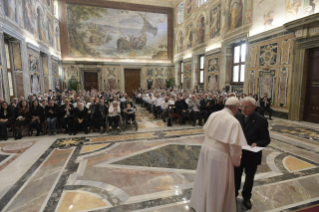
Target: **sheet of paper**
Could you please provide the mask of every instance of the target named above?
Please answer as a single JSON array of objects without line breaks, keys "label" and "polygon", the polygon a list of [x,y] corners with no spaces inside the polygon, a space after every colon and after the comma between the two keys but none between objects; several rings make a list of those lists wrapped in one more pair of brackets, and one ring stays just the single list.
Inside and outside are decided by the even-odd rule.
[{"label": "sheet of paper", "polygon": [[261,151],[263,148],[264,147],[255,147],[251,148],[253,147],[246,145],[248,146],[242,146],[242,149],[249,151],[254,152],[256,153]]}]

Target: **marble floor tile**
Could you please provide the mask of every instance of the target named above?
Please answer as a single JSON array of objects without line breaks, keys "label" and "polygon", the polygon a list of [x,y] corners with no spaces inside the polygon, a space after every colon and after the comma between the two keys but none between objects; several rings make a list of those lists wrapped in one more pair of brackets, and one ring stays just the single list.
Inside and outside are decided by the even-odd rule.
[{"label": "marble floor tile", "polygon": [[108,205],[108,203],[100,197],[91,193],[87,192],[73,191],[66,191],[62,197],[62,201],[58,209],[58,212],[73,212],[91,209],[94,209],[102,207],[110,206],[112,205]]},{"label": "marble floor tile", "polygon": [[101,149],[102,148],[107,146],[109,144],[99,144],[95,145],[87,145],[83,146],[81,152],[79,153],[83,154],[81,153],[86,153]]},{"label": "marble floor tile", "polygon": [[315,166],[311,164],[294,157],[290,156],[288,156],[284,159],[283,163],[285,167],[289,172],[293,172],[302,170],[306,169],[315,168]]},{"label": "marble floor tile", "polygon": [[129,140],[138,139],[152,138],[154,137],[153,133],[142,133],[140,134],[124,135],[110,136],[102,137],[92,138],[88,143],[106,142],[117,141]]},{"label": "marble floor tile", "polygon": [[17,195],[13,197],[13,198],[7,206],[3,211],[17,212],[24,211],[38,211],[40,210],[55,182],[57,181],[60,174],[63,170],[63,168],[74,149],[65,150],[61,150],[55,149],[52,153],[48,158],[41,166],[38,171],[34,173],[34,174],[24,186],[20,190]]}]

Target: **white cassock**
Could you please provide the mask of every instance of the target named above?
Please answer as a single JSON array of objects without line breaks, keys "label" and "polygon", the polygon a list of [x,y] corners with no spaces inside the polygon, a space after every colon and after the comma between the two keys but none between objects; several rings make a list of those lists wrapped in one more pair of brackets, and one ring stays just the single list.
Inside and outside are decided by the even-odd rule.
[{"label": "white cassock", "polygon": [[240,124],[228,108],[224,108],[224,109],[211,115],[204,126],[205,139],[201,149],[197,169],[190,205],[192,207],[198,212],[236,212],[235,188],[234,175],[234,166],[239,166],[242,152],[241,146],[248,145]]}]

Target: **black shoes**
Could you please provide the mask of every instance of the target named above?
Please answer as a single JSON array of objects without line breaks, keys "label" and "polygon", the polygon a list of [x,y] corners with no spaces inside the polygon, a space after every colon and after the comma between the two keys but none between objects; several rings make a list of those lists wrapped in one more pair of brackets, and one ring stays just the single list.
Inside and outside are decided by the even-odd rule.
[{"label": "black shoes", "polygon": [[[73,132],[73,135],[77,135],[77,132]],[[72,133],[71,134],[72,136]]]},{"label": "black shoes", "polygon": [[242,203],[245,208],[250,209],[252,208],[252,204],[250,200],[251,199],[243,199],[243,202]]},{"label": "black shoes", "polygon": [[89,132],[86,128],[85,133],[86,134],[90,133]]}]

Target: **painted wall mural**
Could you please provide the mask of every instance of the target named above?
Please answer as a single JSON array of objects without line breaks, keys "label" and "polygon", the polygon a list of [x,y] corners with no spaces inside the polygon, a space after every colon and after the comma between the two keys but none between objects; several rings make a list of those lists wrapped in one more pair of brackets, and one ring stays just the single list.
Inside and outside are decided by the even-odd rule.
[{"label": "painted wall mural", "polygon": [[34,72],[39,72],[39,54],[37,53],[32,52],[34,51],[29,51],[28,64],[29,62],[29,71]]},{"label": "painted wall mural", "polygon": [[192,77],[191,75],[192,69],[192,62],[186,62],[188,63],[184,63],[184,70],[183,74],[184,78],[184,89],[190,89],[192,85],[191,86],[192,79],[191,81]]},{"label": "painted wall mural", "polygon": [[167,14],[152,13],[96,7],[76,5],[67,5],[67,14],[70,56],[75,57],[89,57],[143,59],[168,59],[168,53],[167,49],[168,41],[167,31],[168,29]]},{"label": "painted wall mural", "polygon": [[51,47],[54,47],[54,38],[55,38],[53,26],[53,21],[52,16],[51,18],[48,14],[47,19],[47,23],[48,33],[47,31],[48,35],[48,42]]},{"label": "painted wall mural", "polygon": [[219,65],[218,58],[210,58],[212,59],[208,59],[208,73],[215,72],[219,71]]},{"label": "painted wall mural", "polygon": [[196,32],[197,37],[197,44],[201,44],[205,42],[205,19],[203,15],[200,15],[197,21],[197,29],[196,27],[197,33]]},{"label": "painted wall mural", "polygon": [[227,2],[225,6],[227,14],[226,29],[227,32],[231,32],[235,29],[243,25],[243,6],[244,8],[243,1],[241,0],[227,0]]},{"label": "painted wall mural", "polygon": [[205,75],[204,73],[205,79],[205,88],[208,90],[214,91],[218,91],[219,89],[219,82],[220,58],[221,55],[219,54],[214,54],[206,57],[205,70]]},{"label": "painted wall mural", "polygon": [[45,43],[48,43],[47,32],[48,31],[47,18],[44,12],[41,7],[37,7],[37,21],[38,33],[39,39]]},{"label": "painted wall mural", "polygon": [[58,21],[56,24],[57,26],[55,28],[55,37],[56,41],[55,44],[55,48],[57,51],[61,51],[60,36],[60,31],[58,25]]},{"label": "painted wall mural", "polygon": [[22,69],[21,54],[20,43],[12,43],[12,51],[13,55],[14,67],[15,71],[21,71]]},{"label": "painted wall mural", "polygon": [[14,21],[15,21],[16,4],[16,0],[4,0],[6,1],[2,1],[4,14],[9,18]]},{"label": "painted wall mural", "polygon": [[261,70],[257,73],[259,73],[258,84],[259,89],[258,90],[258,96],[261,97],[265,94],[263,93],[267,93],[268,97],[271,98],[271,105],[274,105],[275,103],[274,99],[275,95],[276,85],[276,70]]},{"label": "painted wall mural", "polygon": [[24,28],[31,33],[35,33],[36,28],[35,24],[36,14],[34,4],[34,0],[22,0],[23,14],[24,24]]},{"label": "painted wall mural", "polygon": [[185,13],[184,17],[187,18],[192,14],[194,1],[192,0],[186,0],[184,6],[184,13],[185,11],[184,15]]},{"label": "painted wall mural", "polygon": [[186,29],[186,34],[187,32],[186,37],[186,48],[189,49],[193,47],[193,25],[191,24],[189,24]]},{"label": "painted wall mural", "polygon": [[210,10],[210,39],[212,39],[218,36],[220,36],[221,22],[221,4],[219,4],[215,6]]}]

